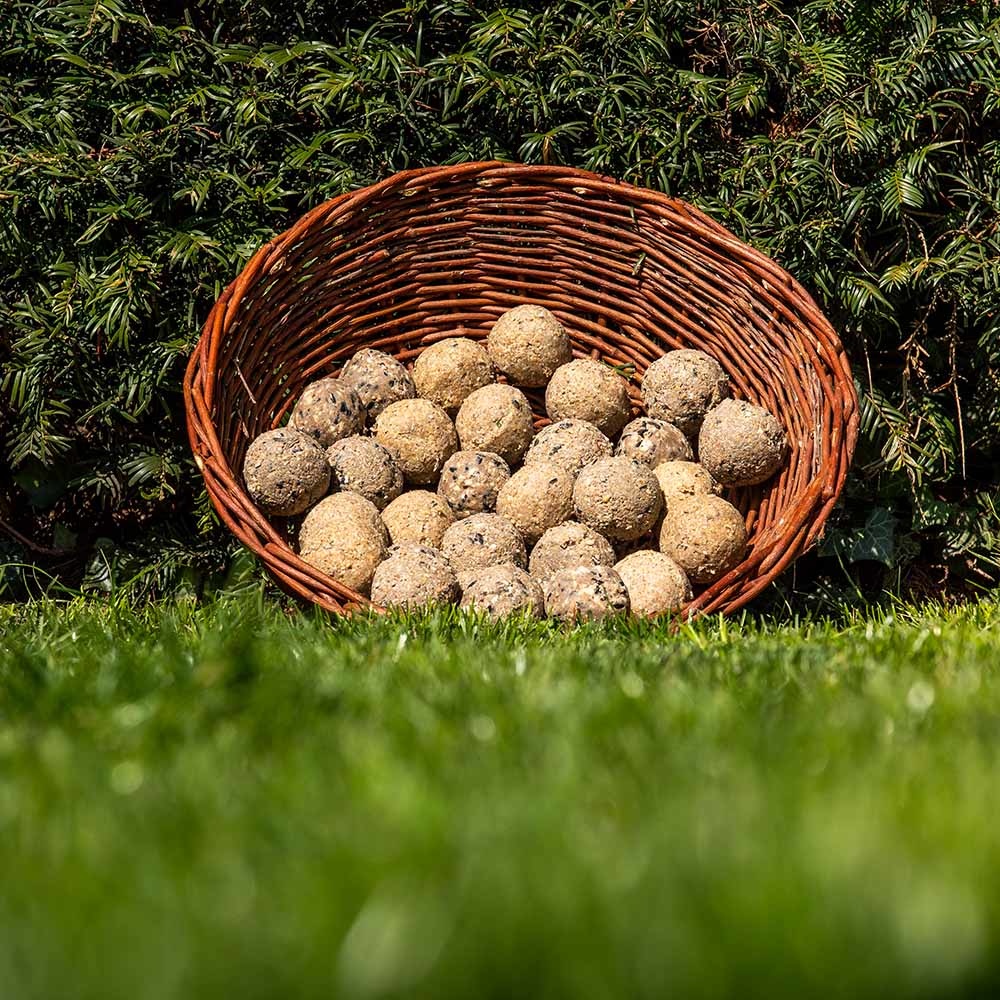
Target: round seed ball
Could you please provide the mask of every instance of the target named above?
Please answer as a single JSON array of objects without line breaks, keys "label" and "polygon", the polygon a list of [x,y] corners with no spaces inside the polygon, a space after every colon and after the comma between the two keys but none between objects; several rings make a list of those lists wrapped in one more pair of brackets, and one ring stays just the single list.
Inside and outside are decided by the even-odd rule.
[{"label": "round seed ball", "polygon": [[564,465],[548,462],[535,462],[514,473],[501,488],[497,501],[497,512],[510,520],[518,529],[529,544],[536,542],[546,530],[565,521],[572,516],[574,475],[573,471]]},{"label": "round seed ball", "polygon": [[288,426],[314,437],[323,447],[328,447],[338,440],[362,432],[365,422],[365,411],[360,398],[356,391],[348,385],[342,384],[339,379],[326,378],[313,382],[306,386],[292,411]]},{"label": "round seed ball", "polygon": [[455,517],[447,501],[429,491],[415,490],[401,494],[382,511],[382,518],[393,544],[414,543],[435,548],[440,548],[445,531],[455,522]]},{"label": "round seed ball", "polygon": [[681,495],[692,496],[696,495],[719,494],[720,488],[708,471],[698,463],[689,461],[668,461],[654,467],[654,472],[664,497],[665,504],[669,505],[672,497]]},{"label": "round seed ball", "polygon": [[494,324],[488,336],[486,346],[493,363],[515,384],[530,387],[541,387],[547,383],[557,368],[572,361],[572,354],[569,337],[564,327],[550,311],[541,306],[524,304],[507,311]]},{"label": "round seed ball", "polygon": [[741,561],[747,549],[747,534],[743,517],[735,507],[720,497],[708,495],[672,497],[661,525],[659,542],[661,551],[672,558],[685,572],[692,583],[707,584],[717,579]]},{"label": "round seed ball", "polygon": [[615,614],[627,614],[630,608],[628,592],[621,578],[613,568],[606,566],[577,566],[558,571],[549,578],[543,586],[546,613],[554,618],[565,621],[572,621],[584,619],[598,619]]},{"label": "round seed ball", "polygon": [[473,514],[494,511],[500,490],[510,477],[510,467],[499,455],[490,452],[468,451],[458,451],[445,462],[438,485],[438,494],[446,500],[458,519]]},{"label": "round seed ball", "polygon": [[388,536],[377,509],[371,502],[356,494],[348,493],[337,493],[325,498],[306,515],[300,528],[299,545],[301,558],[346,586],[363,594],[368,593],[374,572],[386,555]]},{"label": "round seed ball", "polygon": [[541,617],[544,612],[544,598],[540,585],[523,569],[509,563],[487,567],[470,573],[466,579],[461,602],[462,607],[473,607],[483,611],[491,618],[499,619],[521,612],[532,617]]},{"label": "round seed ball", "polygon": [[411,375],[399,361],[384,352],[372,349],[361,349],[343,367],[340,377],[341,382],[355,389],[366,411],[368,424],[372,422],[391,403],[416,397],[416,390]]},{"label": "round seed ball", "polygon": [[734,487],[759,484],[770,478],[786,460],[788,446],[787,438],[782,426],[772,414],[763,408],[742,400],[726,399],[705,416],[699,436],[699,458],[702,464],[721,485]]},{"label": "round seed ball", "polygon": [[693,597],[690,583],[686,575],[673,559],[663,553],[650,550],[641,550],[628,555],[614,566],[625,585],[629,595],[631,611],[635,614],[645,616],[655,616],[679,611]]},{"label": "round seed ball", "polygon": [[464,584],[471,572],[492,565],[510,563],[523,568],[526,563],[526,553],[524,541],[518,529],[507,519],[497,514],[481,513],[457,521],[446,530],[442,542],[442,550],[457,571],[460,583]]},{"label": "round seed ball", "polygon": [[436,482],[446,459],[458,449],[458,441],[452,421],[441,407],[429,400],[416,398],[399,401],[386,407],[375,421],[375,439],[392,453],[406,480],[416,486]]},{"label": "round seed ball", "polygon": [[524,454],[533,437],[533,418],[528,400],[520,390],[508,385],[493,384],[482,387],[471,393],[460,407],[456,419],[456,429],[463,450],[492,452],[498,454],[510,465],[517,463]]},{"label": "round seed ball", "polygon": [[573,493],[573,498],[576,515],[580,520],[609,539],[623,541],[639,538],[653,527],[661,511],[662,498],[656,478],[648,467],[630,458],[618,457],[600,460],[585,467],[578,474]]},{"label": "round seed ball", "polygon": [[328,491],[330,483],[330,469],[322,449],[312,437],[298,431],[286,428],[268,431],[258,436],[248,447],[243,466],[244,481],[248,492],[256,505],[267,515],[286,517],[301,514]]},{"label": "round seed ball", "polygon": [[612,566],[615,561],[615,553],[610,542],[591,528],[578,522],[568,521],[548,529],[537,542],[531,552],[528,571],[539,581],[543,581],[559,570],[580,566]]},{"label": "round seed ball", "polygon": [[554,421],[576,419],[590,422],[610,438],[616,436],[629,420],[631,409],[626,380],[609,367],[592,359],[577,359],[559,367],[552,376],[545,393],[545,403],[548,416]]},{"label": "round seed ball", "polygon": [[327,449],[327,456],[332,472],[331,480],[335,489],[359,494],[369,500],[380,510],[384,508],[402,492],[403,476],[394,458],[388,450],[371,437],[353,436],[336,442]]},{"label": "round seed ball", "polygon": [[390,548],[387,559],[375,570],[371,586],[371,598],[374,603],[388,607],[415,608],[430,604],[450,603],[458,600],[460,593],[457,577],[448,560],[439,550],[414,543],[408,543]]},{"label": "round seed ball", "polygon": [[648,416],[671,422],[688,436],[696,434],[706,413],[731,393],[729,378],[715,359],[702,351],[682,349],[669,352],[649,365],[642,379],[642,397]]},{"label": "round seed ball", "polygon": [[615,451],[615,455],[634,459],[652,468],[666,461],[694,459],[690,444],[684,434],[672,424],[666,421],[648,417],[639,417],[628,424],[624,429]]},{"label": "round seed ball", "polygon": [[483,346],[468,338],[447,338],[425,348],[416,359],[413,369],[413,379],[418,395],[431,400],[453,414],[473,391],[494,382],[494,368],[489,356]]},{"label": "round seed ball", "polygon": [[541,461],[557,462],[566,465],[575,471],[592,462],[605,457],[611,457],[613,451],[611,440],[593,424],[582,420],[568,419],[552,423],[541,429],[532,441],[524,458],[525,465]]}]

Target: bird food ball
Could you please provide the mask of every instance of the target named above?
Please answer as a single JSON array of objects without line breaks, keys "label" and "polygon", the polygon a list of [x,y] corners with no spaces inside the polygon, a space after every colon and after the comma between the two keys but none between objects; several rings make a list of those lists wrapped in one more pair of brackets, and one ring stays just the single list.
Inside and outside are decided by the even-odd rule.
[{"label": "bird food ball", "polygon": [[698,439],[699,459],[704,466],[721,485],[731,487],[753,485],[766,481],[779,469],[785,460],[788,447],[786,434],[777,419],[765,409],[743,400],[726,399],[705,416]]},{"label": "bird food ball", "polygon": [[295,430],[285,428],[264,432],[250,444],[244,460],[243,475],[247,490],[256,505],[267,515],[286,517],[300,514],[327,493],[330,483],[330,468],[323,450],[314,438]]},{"label": "bird food ball", "polygon": [[678,460],[688,461],[694,458],[690,444],[684,434],[676,427],[667,421],[648,417],[639,417],[628,424],[623,430],[615,452],[617,456],[632,458],[652,468],[664,462]]},{"label": "bird food ball", "polygon": [[444,409],[430,400],[415,398],[390,404],[377,418],[374,428],[376,440],[392,453],[406,480],[415,485],[422,485],[436,482],[447,458],[459,448],[454,426]]},{"label": "bird food ball", "polygon": [[651,364],[643,376],[641,389],[644,405],[649,416],[671,422],[689,437],[697,433],[704,415],[730,395],[730,381],[718,362],[708,354],[697,350],[682,349],[669,352]]},{"label": "bird food ball", "polygon": [[460,583],[464,584],[469,573],[487,566],[510,563],[523,568],[526,564],[526,551],[523,538],[517,528],[508,519],[497,514],[485,513],[473,515],[457,521],[446,530],[442,542],[441,549],[458,572]]},{"label": "bird food ball", "polygon": [[493,365],[485,349],[479,344],[468,338],[446,338],[425,348],[416,359],[413,368],[413,379],[418,395],[436,403],[450,413],[456,412],[465,399],[475,390],[492,383],[494,379]]},{"label": "bird food ball", "polygon": [[575,471],[598,459],[612,456],[613,448],[610,439],[593,424],[582,420],[568,419],[552,423],[541,429],[532,441],[524,458],[525,466],[540,461],[550,461],[566,465]]},{"label": "bird food ball", "polygon": [[375,571],[386,555],[388,536],[375,505],[359,495],[351,493],[337,493],[325,498],[308,513],[302,523],[299,535],[299,546],[301,559],[334,578],[343,585],[363,594],[367,594]]},{"label": "bird food ball", "polygon": [[382,511],[382,518],[393,544],[414,543],[435,548],[440,548],[445,531],[455,522],[455,516],[447,501],[431,492],[423,490],[413,490],[402,494]]},{"label": "bird food ball", "polygon": [[533,418],[528,400],[520,390],[509,385],[491,384],[472,392],[461,405],[456,418],[456,429],[463,450],[492,452],[498,454],[511,466],[520,461],[533,437]]},{"label": "bird food ball", "polygon": [[403,486],[403,476],[393,456],[387,449],[372,438],[360,436],[352,436],[336,442],[328,448],[326,453],[332,472],[331,483],[336,490],[356,493],[371,501],[380,511],[401,494]]},{"label": "bird food ball", "polygon": [[628,592],[620,576],[613,568],[606,566],[577,566],[557,571],[543,585],[546,613],[552,617],[564,621],[573,621],[585,619],[598,619],[611,615],[628,613],[630,608]]},{"label": "bird food ball", "polygon": [[493,511],[496,507],[499,491],[511,476],[510,468],[503,458],[493,452],[467,451],[458,451],[447,460],[438,483],[438,494],[446,500],[458,519],[472,514]]},{"label": "bird food ball", "polygon": [[411,375],[399,361],[384,352],[367,348],[359,351],[344,365],[340,377],[341,382],[352,387],[357,393],[366,411],[368,423],[373,423],[377,416],[391,403],[415,397],[416,391]]},{"label": "bird food ball", "polygon": [[545,393],[546,412],[553,421],[572,419],[588,421],[609,437],[617,435],[629,420],[631,407],[625,379],[608,366],[592,359],[577,359],[558,368],[552,376]]},{"label": "bird food ball", "polygon": [[656,466],[653,471],[659,483],[666,506],[670,503],[672,497],[717,494],[720,488],[708,471],[697,462],[676,460],[664,462]]},{"label": "bird food ball", "polygon": [[573,493],[576,516],[586,524],[609,539],[617,541],[629,541],[640,537],[654,527],[661,510],[662,498],[656,477],[648,467],[630,458],[616,457],[601,460],[584,467],[578,474]]},{"label": "bird food ball", "polygon": [[375,569],[371,585],[371,598],[374,603],[388,607],[415,608],[430,604],[442,604],[457,601],[460,593],[457,577],[447,558],[437,549],[413,543],[408,543],[390,548],[387,559]]},{"label": "bird food ball", "polygon": [[567,520],[573,513],[574,472],[564,465],[548,462],[535,462],[522,468],[513,474],[501,488],[497,501],[497,512],[511,521],[530,545],[536,542],[546,530]]},{"label": "bird food ball", "polygon": [[528,387],[540,387],[546,385],[556,369],[572,360],[570,341],[566,330],[550,311],[541,306],[524,304],[507,311],[494,324],[487,338],[486,346],[493,363],[515,384]]},{"label": "bird food ball", "polygon": [[466,579],[461,603],[461,607],[472,607],[484,611],[491,619],[500,619],[520,612],[536,618],[544,614],[544,597],[540,586],[525,570],[511,563],[490,566],[472,572]]},{"label": "bird food ball", "polygon": [[735,507],[721,497],[708,495],[680,496],[670,498],[660,530],[660,551],[674,560],[684,571],[693,584],[709,584],[734,567],[742,560],[747,548],[747,534],[743,517]]},{"label": "bird food ball", "polygon": [[692,599],[691,585],[686,575],[673,559],[663,553],[650,550],[640,550],[629,555],[613,566],[625,585],[629,595],[631,611],[638,616],[654,616],[676,612]]},{"label": "bird food ball", "polygon": [[350,386],[342,383],[339,379],[324,378],[307,385],[293,408],[288,426],[314,437],[323,447],[328,447],[340,439],[361,433],[365,424],[365,409],[357,392]]},{"label": "bird food ball", "polygon": [[562,569],[582,566],[612,566],[615,561],[615,552],[610,542],[587,525],[572,521],[566,521],[547,530],[536,543],[530,555],[529,570],[532,576],[541,582]]}]

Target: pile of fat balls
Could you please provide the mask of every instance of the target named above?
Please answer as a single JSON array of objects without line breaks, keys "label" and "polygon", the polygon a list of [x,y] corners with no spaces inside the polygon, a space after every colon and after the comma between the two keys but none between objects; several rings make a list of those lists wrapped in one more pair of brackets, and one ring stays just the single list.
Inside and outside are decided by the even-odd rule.
[{"label": "pile of fat balls", "polygon": [[[633,420],[627,381],[616,369],[594,359],[573,359],[568,333],[552,312],[535,305],[519,305],[499,317],[484,344],[462,336],[439,340],[420,352],[410,371],[387,353],[365,348],[352,356],[338,375],[307,384],[284,427],[259,435],[248,448],[243,473],[249,494],[265,515],[297,519],[301,559],[382,606],[409,608],[456,601],[497,618],[517,613],[572,621],[625,613],[654,616],[676,612],[692,599],[692,588],[709,584],[740,563],[748,540],[743,515],[719,493],[722,489],[763,483],[787,460],[787,439],[779,422],[766,409],[731,397],[730,381],[714,357],[697,350],[672,350],[650,364],[640,382],[645,415]],[[544,388],[548,424],[536,433],[530,403],[520,388]]]}]

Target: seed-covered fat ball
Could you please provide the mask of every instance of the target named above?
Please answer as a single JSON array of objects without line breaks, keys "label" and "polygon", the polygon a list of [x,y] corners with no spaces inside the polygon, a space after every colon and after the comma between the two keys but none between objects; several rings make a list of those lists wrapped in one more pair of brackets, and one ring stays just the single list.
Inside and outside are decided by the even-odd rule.
[{"label": "seed-covered fat ball", "polygon": [[699,434],[699,459],[704,466],[721,485],[732,487],[758,484],[767,480],[779,469],[786,459],[788,447],[787,437],[781,425],[773,415],[763,408],[742,400],[728,399],[721,403],[706,415]]},{"label": "seed-covered fat ball", "polygon": [[533,437],[533,418],[528,400],[520,390],[509,385],[491,384],[478,389],[470,394],[459,409],[456,419],[456,429],[463,450],[492,452],[498,454],[511,466],[521,460]]},{"label": "seed-covered fat ball", "polygon": [[669,505],[672,497],[717,494],[721,489],[709,472],[696,461],[665,461],[653,469],[664,497],[665,504]]},{"label": "seed-covered fat ball", "polygon": [[529,544],[536,543],[545,531],[565,521],[573,515],[574,472],[564,465],[550,462],[535,462],[516,471],[501,488],[497,501],[497,512],[511,521],[518,529]]},{"label": "seed-covered fat ball", "polygon": [[577,477],[573,493],[574,506],[577,518],[610,540],[627,541],[639,538],[654,526],[662,508],[662,497],[656,477],[648,467],[630,458],[616,457],[600,460],[583,468]]},{"label": "seed-covered fat ball", "polygon": [[526,614],[532,617],[541,617],[544,612],[544,597],[540,586],[525,570],[511,563],[486,567],[472,572],[466,577],[461,606],[479,609],[495,620],[519,613]]},{"label": "seed-covered fat ball", "polygon": [[511,476],[509,465],[497,453],[474,451],[458,451],[447,460],[438,483],[438,494],[446,500],[458,518],[495,510],[499,491]]},{"label": "seed-covered fat ball", "polygon": [[587,525],[571,520],[548,529],[537,542],[531,552],[529,563],[529,571],[536,580],[543,581],[560,570],[582,566],[612,566],[615,561],[615,552],[610,542]]},{"label": "seed-covered fat ball", "polygon": [[447,458],[458,449],[458,439],[452,422],[443,408],[429,400],[416,398],[404,400],[389,405],[377,418],[374,428],[376,440],[392,453],[406,480],[414,485],[422,485],[436,482]]},{"label": "seed-covered fat ball", "polygon": [[663,553],[650,550],[641,550],[628,555],[614,566],[627,589],[632,613],[641,616],[655,616],[672,613],[681,609],[692,597],[691,585],[685,573],[675,561]]},{"label": "seed-covered fat ball", "polygon": [[572,352],[568,334],[557,318],[548,310],[541,306],[524,304],[507,311],[494,324],[487,338],[487,350],[494,364],[515,384],[528,387],[540,387],[546,385],[556,369],[572,360]]},{"label": "seed-covered fat ball", "polygon": [[332,471],[332,485],[337,490],[356,493],[371,501],[380,511],[401,494],[403,486],[403,476],[392,454],[371,437],[353,436],[336,442],[327,449],[327,457]]},{"label": "seed-covered fat ball", "polygon": [[547,415],[554,421],[573,419],[589,421],[610,438],[616,436],[630,419],[631,407],[625,379],[608,366],[592,359],[578,359],[557,368],[546,389],[545,400]]},{"label": "seed-covered fat ball", "polygon": [[308,384],[293,408],[288,426],[314,437],[323,447],[328,447],[340,439],[361,433],[364,428],[366,414],[359,395],[351,386],[344,384],[338,379],[326,378]]},{"label": "seed-covered fat ball", "polygon": [[416,608],[431,604],[451,603],[458,600],[460,593],[457,577],[447,558],[437,549],[413,543],[408,543],[390,548],[387,558],[375,571],[371,586],[371,598],[374,603],[385,607]]},{"label": "seed-covered fat ball", "polygon": [[632,458],[652,468],[664,462],[678,460],[688,461],[693,459],[693,453],[689,442],[683,433],[675,426],[667,421],[648,417],[639,417],[628,424],[623,430],[615,452],[617,456]]},{"label": "seed-covered fat ball", "polygon": [[494,368],[489,356],[483,346],[468,338],[448,338],[427,346],[416,359],[413,369],[413,379],[418,395],[436,403],[450,413],[454,413],[472,392],[494,381]]},{"label": "seed-covered fat ball", "polygon": [[377,416],[390,404],[401,400],[415,398],[416,390],[411,375],[399,361],[384,352],[372,349],[361,349],[345,364],[340,376],[341,382],[355,389],[366,411],[368,424],[373,423]]},{"label": "seed-covered fat ball", "polygon": [[330,469],[324,452],[315,439],[299,431],[283,428],[266,432],[258,436],[248,447],[243,466],[244,481],[248,492],[256,505],[267,515],[286,517],[301,514],[328,491],[330,483]]},{"label": "seed-covered fat ball", "polygon": [[700,350],[680,349],[669,352],[652,363],[647,369],[642,380],[642,393],[644,405],[649,416],[671,422],[689,436],[696,435],[704,415],[721,401],[729,396],[731,391],[729,378],[715,359]]},{"label": "seed-covered fat ball", "polygon": [[440,547],[458,574],[460,583],[464,585],[472,572],[491,565],[510,563],[523,568],[526,564],[526,552],[524,540],[517,528],[508,519],[497,514],[482,513],[457,521],[446,530]]},{"label": "seed-covered fat ball", "polygon": [[382,511],[382,518],[393,544],[413,543],[440,549],[445,531],[455,522],[455,516],[447,501],[431,492],[423,490],[413,490],[402,494]]},{"label": "seed-covered fat ball", "polygon": [[582,420],[568,419],[552,423],[541,429],[532,441],[524,458],[524,465],[549,461],[563,464],[575,471],[598,459],[612,456],[613,446],[608,437],[593,424]]},{"label": "seed-covered fat ball", "polygon": [[616,614],[627,614],[630,608],[628,592],[622,579],[613,568],[606,566],[578,566],[561,570],[552,575],[543,585],[546,612],[551,617],[565,621],[597,619]]},{"label": "seed-covered fat ball", "polygon": [[346,586],[363,594],[368,593],[374,572],[386,555],[388,535],[374,504],[359,495],[351,493],[337,493],[327,497],[314,507],[304,518],[299,532],[299,548],[302,559]]},{"label": "seed-covered fat ball", "polygon": [[670,498],[660,530],[660,550],[674,560],[685,572],[693,584],[709,584],[741,562],[747,548],[747,534],[743,517],[737,509],[721,497],[708,495],[686,497],[680,496]]}]

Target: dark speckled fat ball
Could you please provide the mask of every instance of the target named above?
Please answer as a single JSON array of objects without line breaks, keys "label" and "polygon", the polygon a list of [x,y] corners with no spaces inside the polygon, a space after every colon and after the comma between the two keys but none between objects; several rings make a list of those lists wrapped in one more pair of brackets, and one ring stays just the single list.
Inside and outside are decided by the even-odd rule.
[{"label": "dark speckled fat ball", "polygon": [[540,586],[525,570],[510,563],[486,567],[473,572],[466,577],[461,606],[475,608],[486,613],[490,618],[500,619],[519,613],[534,617],[541,617],[544,612],[544,597]]},{"label": "dark speckled fat ball", "polygon": [[389,404],[416,397],[416,391],[411,375],[399,361],[384,352],[372,349],[361,349],[345,364],[340,376],[341,382],[352,387],[357,393],[366,411],[368,424],[372,425],[378,416]]},{"label": "dark speckled fat ball", "polygon": [[688,436],[696,435],[703,418],[708,411],[730,395],[730,381],[718,362],[709,355],[699,350],[681,349],[669,352],[652,363],[643,375],[641,386],[643,400],[648,416],[670,422]]},{"label": "dark speckled fat ball", "polygon": [[496,453],[476,451],[458,451],[446,461],[439,480],[437,493],[449,503],[457,518],[463,518],[471,515],[495,510],[500,491],[511,475],[510,468],[503,458]]},{"label": "dark speckled fat ball", "polygon": [[360,398],[353,388],[337,379],[326,378],[313,382],[306,386],[294,407],[289,422],[289,426],[313,437],[325,448],[343,438],[361,433],[365,424],[365,411]]},{"label": "dark speckled fat ball", "polygon": [[570,622],[581,620],[599,619],[612,615],[629,613],[630,607],[628,592],[620,576],[613,568],[605,566],[578,566],[558,571],[549,578],[543,586],[547,614],[558,620]]},{"label": "dark speckled fat ball", "polygon": [[327,493],[330,483],[330,469],[323,450],[313,438],[299,431],[284,428],[266,432],[257,437],[248,448],[243,467],[244,482],[253,501],[266,515],[288,517],[301,514]]},{"label": "dark speckled fat ball", "polygon": [[474,515],[456,522],[446,530],[442,542],[442,550],[458,573],[460,583],[464,584],[468,573],[492,565],[510,563],[523,568],[526,564],[527,556],[524,539],[514,524],[506,518],[496,514],[483,513]]}]

